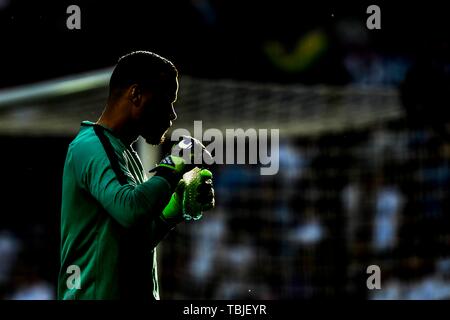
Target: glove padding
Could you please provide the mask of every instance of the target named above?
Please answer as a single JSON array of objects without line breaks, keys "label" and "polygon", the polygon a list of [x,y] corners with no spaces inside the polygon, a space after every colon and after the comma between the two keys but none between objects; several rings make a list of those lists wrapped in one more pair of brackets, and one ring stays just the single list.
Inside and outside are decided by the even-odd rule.
[{"label": "glove padding", "polygon": [[202,216],[203,212],[214,208],[215,204],[215,198],[212,179],[212,174],[210,170],[195,168],[183,175],[183,179],[185,182],[185,187],[182,204],[183,216],[184,220],[199,220]]},{"label": "glove padding", "polygon": [[168,204],[163,211],[163,219],[171,223],[178,223],[182,221],[197,220],[201,219],[203,212],[214,208],[215,204],[214,189],[213,190],[212,174],[209,170],[205,169],[202,170],[196,167],[183,175],[183,179],[180,180]]}]

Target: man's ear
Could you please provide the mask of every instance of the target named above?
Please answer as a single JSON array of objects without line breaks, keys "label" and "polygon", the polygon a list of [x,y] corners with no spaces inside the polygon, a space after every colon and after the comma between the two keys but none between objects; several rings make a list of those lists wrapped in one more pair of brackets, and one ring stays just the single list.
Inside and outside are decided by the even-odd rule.
[{"label": "man's ear", "polygon": [[137,105],[140,100],[142,97],[141,91],[138,85],[137,84],[133,84],[135,85],[130,86],[128,90],[128,97],[131,102],[136,105]]}]

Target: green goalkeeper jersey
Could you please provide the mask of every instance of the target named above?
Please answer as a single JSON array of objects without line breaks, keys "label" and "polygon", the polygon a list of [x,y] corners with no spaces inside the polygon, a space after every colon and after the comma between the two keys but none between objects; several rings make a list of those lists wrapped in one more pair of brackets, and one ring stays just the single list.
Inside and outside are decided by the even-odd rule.
[{"label": "green goalkeeper jersey", "polygon": [[62,205],[61,214],[61,244],[60,269],[58,281],[58,299],[159,299],[156,254],[156,247],[159,242],[173,227],[160,218],[161,212],[170,199],[172,191],[170,185],[163,177],[153,177],[147,180],[142,164],[137,154],[130,146],[126,146],[111,130],[84,120],[77,136],[69,145],[63,173]]}]

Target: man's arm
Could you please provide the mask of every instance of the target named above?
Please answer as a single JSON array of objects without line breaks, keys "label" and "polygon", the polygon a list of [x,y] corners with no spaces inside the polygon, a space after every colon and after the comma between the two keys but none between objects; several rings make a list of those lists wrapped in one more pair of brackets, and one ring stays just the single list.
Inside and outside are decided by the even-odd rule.
[{"label": "man's arm", "polygon": [[[92,143],[72,149],[75,173],[78,179],[80,186],[92,195],[112,217],[124,227],[130,227],[141,221],[143,217],[150,216],[156,218],[158,217],[169,200],[171,195],[170,185],[163,177],[154,177],[141,184],[137,184],[130,181],[126,184],[121,185],[117,177],[105,152],[100,143]],[[127,176],[131,176],[124,165],[121,168]]]}]

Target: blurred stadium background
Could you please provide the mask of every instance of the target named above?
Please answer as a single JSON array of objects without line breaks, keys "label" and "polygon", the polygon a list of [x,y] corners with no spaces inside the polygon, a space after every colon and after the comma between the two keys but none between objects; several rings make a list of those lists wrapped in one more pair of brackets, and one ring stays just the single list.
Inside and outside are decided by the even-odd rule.
[{"label": "blurred stadium background", "polygon": [[[253,128],[280,129],[280,170],[276,176],[260,176],[258,165],[218,165],[214,167],[217,208],[198,222],[181,225],[159,245],[159,268],[162,299],[297,299],[349,297],[367,299],[450,299],[450,235],[449,206],[450,158],[449,121],[446,110],[450,104],[450,45],[443,8],[381,3],[382,30],[370,31],[365,27],[367,4],[333,5],[323,2],[301,6],[283,1],[244,3],[236,1],[202,0],[181,1],[140,7],[132,1],[126,6],[79,2],[82,12],[82,29],[77,32],[65,30],[65,2],[32,4],[2,0],[0,4],[1,43],[0,139],[3,152],[0,162],[3,169],[2,204],[0,219],[0,299],[53,299],[59,263],[59,222],[62,170],[67,146],[78,130],[81,120],[97,120],[106,100],[108,78],[118,56],[135,49],[151,50],[172,59],[181,72],[177,110],[179,118],[173,127],[192,129],[194,120],[203,120],[203,128]],[[137,148],[147,169],[159,159],[165,148],[150,147],[139,141]],[[366,267],[373,264],[380,265],[382,290],[368,290]]]}]

